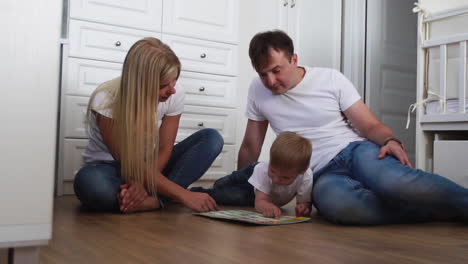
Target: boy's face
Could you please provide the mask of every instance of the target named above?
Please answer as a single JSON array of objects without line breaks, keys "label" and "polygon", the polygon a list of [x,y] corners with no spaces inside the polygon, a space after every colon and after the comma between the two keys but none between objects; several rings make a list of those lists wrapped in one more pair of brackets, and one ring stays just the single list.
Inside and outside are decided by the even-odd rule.
[{"label": "boy's face", "polygon": [[269,63],[264,67],[258,71],[258,73],[262,82],[265,86],[267,88],[275,94],[283,94],[293,87],[297,84],[297,56],[295,53],[290,60],[286,57],[283,51],[278,51],[270,47],[269,52],[270,56],[269,59]]},{"label": "boy's face", "polygon": [[270,165],[269,166],[268,171],[268,175],[272,180],[273,183],[277,185],[288,185],[292,184],[299,174],[302,174],[295,168],[275,168],[274,166]]}]

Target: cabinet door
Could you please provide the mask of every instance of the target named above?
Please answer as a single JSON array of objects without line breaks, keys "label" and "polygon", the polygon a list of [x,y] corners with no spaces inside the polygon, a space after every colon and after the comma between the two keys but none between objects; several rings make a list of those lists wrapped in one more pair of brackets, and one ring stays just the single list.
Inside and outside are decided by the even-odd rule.
[{"label": "cabinet door", "polygon": [[65,72],[64,87],[63,87],[65,94],[69,95],[84,96],[90,96],[97,87],[98,86],[106,81],[113,79],[121,75],[122,64],[74,58],[69,57],[65,62],[67,66]]},{"label": "cabinet door", "polygon": [[231,43],[238,43],[238,24],[239,0],[164,0],[163,11],[163,33],[169,33],[184,36],[216,41]]},{"label": "cabinet door", "polygon": [[237,75],[238,59],[238,49],[236,45],[227,44],[215,42],[199,40],[191,38],[187,38],[173,35],[163,34],[163,41],[170,46],[172,50],[176,53],[180,60],[182,65],[182,69],[188,71],[235,76]]},{"label": "cabinet door", "polygon": [[222,136],[226,144],[235,144],[235,131],[237,113],[235,109],[228,109],[194,106],[186,105],[180,120],[179,128],[176,140],[179,142],[199,130],[205,128],[212,128],[218,130]]},{"label": "cabinet door", "polygon": [[70,96],[66,95],[63,101],[64,105],[63,112],[61,119],[61,128],[63,132],[64,137],[79,138],[87,138],[86,125],[86,115],[89,98],[87,97]]},{"label": "cabinet door", "polygon": [[130,1],[118,0],[74,0],[69,1],[70,7],[70,18],[74,18],[96,22],[140,29],[161,32],[162,0],[134,0]]},{"label": "cabinet door", "polygon": [[179,84],[184,87],[185,93],[186,93],[185,104],[190,105],[210,106],[219,107],[236,108],[236,99],[237,79],[236,77],[225,76],[190,72],[182,71],[178,81]]},{"label": "cabinet door", "polygon": [[69,26],[70,30],[69,41],[69,56],[83,58],[100,60],[123,63],[126,55],[131,46],[137,41],[143,38],[152,36],[160,39],[160,33],[125,28],[75,20],[71,20]]}]

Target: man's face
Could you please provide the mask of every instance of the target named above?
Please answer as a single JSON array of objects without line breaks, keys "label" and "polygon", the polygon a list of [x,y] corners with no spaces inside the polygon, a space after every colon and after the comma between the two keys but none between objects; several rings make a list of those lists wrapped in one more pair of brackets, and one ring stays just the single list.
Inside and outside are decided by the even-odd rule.
[{"label": "man's face", "polygon": [[290,60],[286,57],[283,51],[278,51],[272,48],[269,48],[269,55],[270,53],[269,63],[264,67],[257,71],[260,77],[263,84],[270,90],[275,94],[282,94],[286,92],[297,84],[297,56],[295,53]]}]

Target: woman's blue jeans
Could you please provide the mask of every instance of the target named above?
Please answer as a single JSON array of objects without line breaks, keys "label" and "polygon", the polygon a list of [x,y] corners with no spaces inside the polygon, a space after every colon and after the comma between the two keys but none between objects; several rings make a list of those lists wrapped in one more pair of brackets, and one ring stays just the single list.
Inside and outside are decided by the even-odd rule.
[{"label": "woman's blue jeans", "polygon": [[[222,149],[224,142],[219,132],[213,129],[203,129],[198,131],[174,146],[171,156],[165,168],[162,173],[170,180],[184,188],[186,188],[201,177],[211,165]],[[76,195],[84,207],[91,209],[102,211],[119,211],[118,195],[120,191],[120,185],[125,184],[120,176],[120,166],[118,162],[101,162],[86,165],[76,174],[74,182],[74,189]],[[169,200],[167,197],[159,196],[159,199],[165,201]]]},{"label": "woman's blue jeans", "polygon": [[392,156],[387,156],[379,161],[377,156],[380,150],[379,146],[369,141],[352,142],[323,168],[314,175],[314,182],[312,198],[319,213],[329,221],[340,224],[361,225],[370,225],[427,221],[432,220],[434,216],[457,217],[468,219],[468,190],[444,177],[405,166]]}]

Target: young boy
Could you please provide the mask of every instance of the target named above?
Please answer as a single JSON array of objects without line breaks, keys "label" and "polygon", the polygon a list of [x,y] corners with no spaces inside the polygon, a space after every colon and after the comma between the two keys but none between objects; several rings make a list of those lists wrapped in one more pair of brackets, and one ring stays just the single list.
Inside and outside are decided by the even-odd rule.
[{"label": "young boy", "polygon": [[192,187],[191,191],[205,192],[212,196],[218,204],[244,206],[248,206],[255,205],[255,209],[267,217],[273,217],[277,218],[281,216],[281,212],[280,207],[288,203],[296,196],[296,216],[309,216],[311,211],[311,193],[313,176],[309,165],[312,152],[312,147],[310,141],[292,132],[283,132],[276,138],[271,147],[270,152],[270,163],[266,162],[254,163],[249,166],[234,172],[231,174],[217,180],[214,184],[212,189],[206,189],[199,187]]}]

